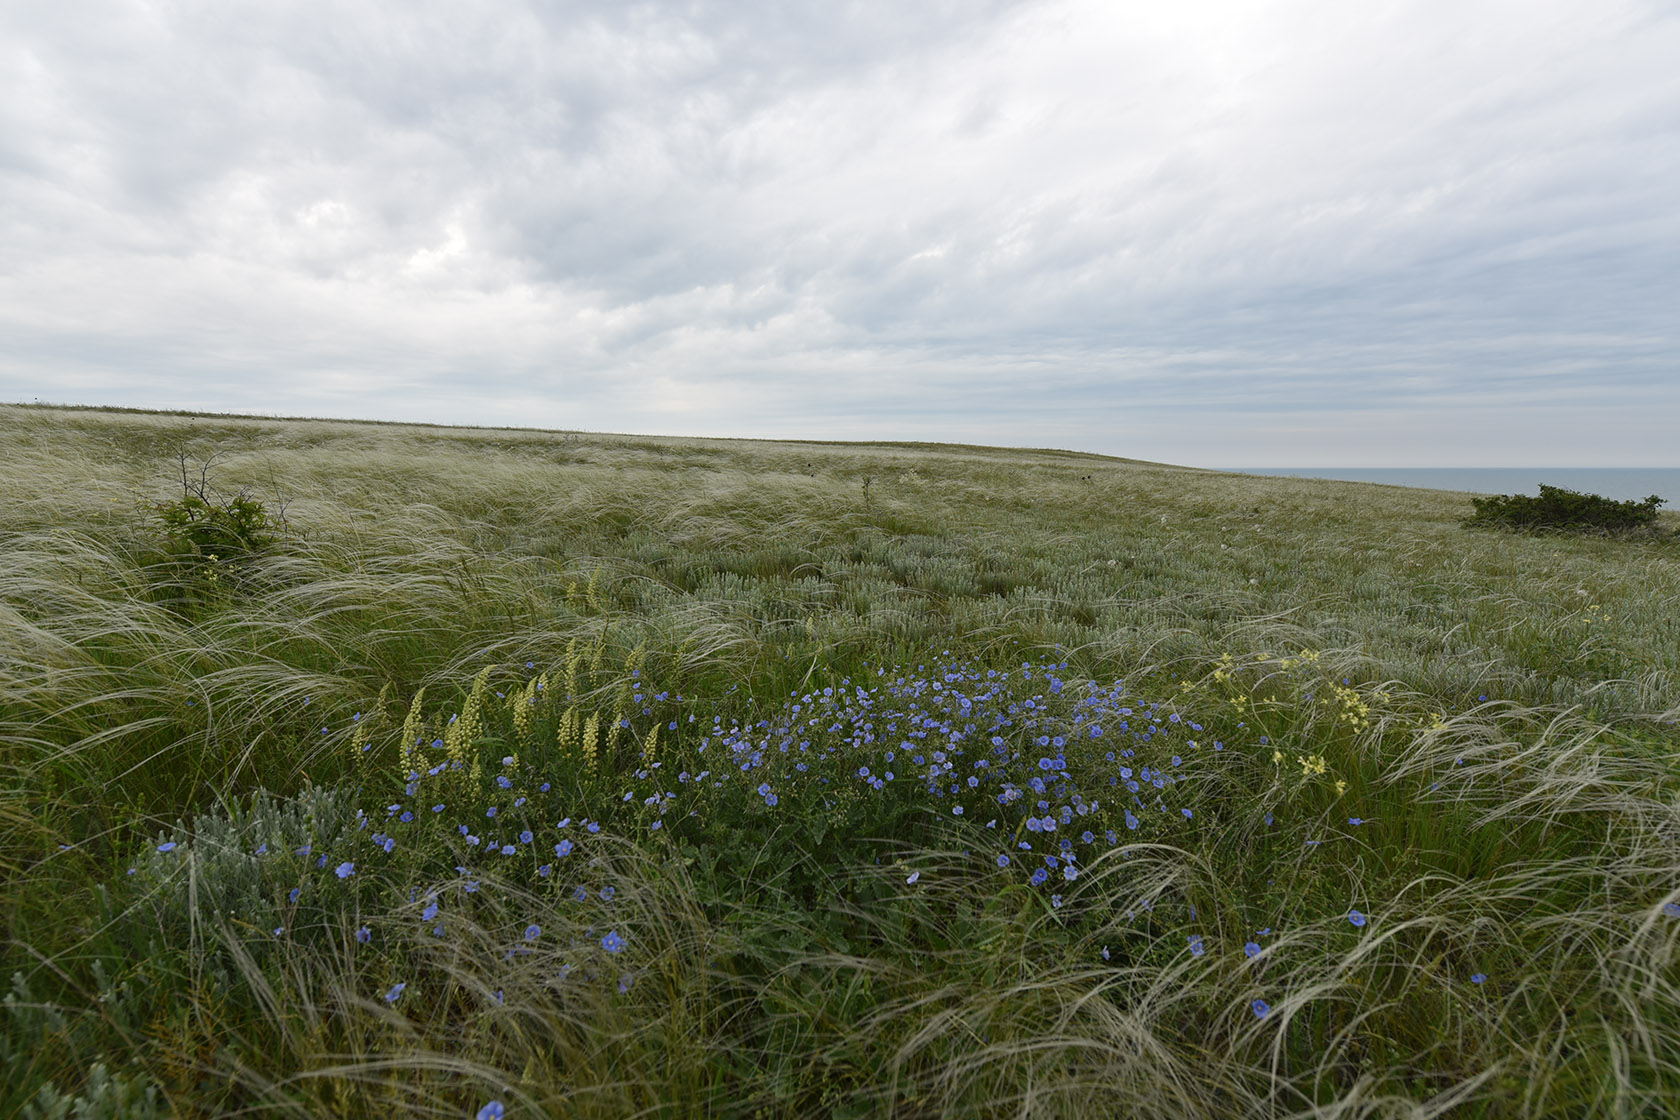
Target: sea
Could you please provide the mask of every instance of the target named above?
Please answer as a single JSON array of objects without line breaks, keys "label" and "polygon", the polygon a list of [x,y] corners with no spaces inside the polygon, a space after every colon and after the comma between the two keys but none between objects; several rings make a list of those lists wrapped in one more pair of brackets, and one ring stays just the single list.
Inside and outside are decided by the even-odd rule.
[{"label": "sea", "polygon": [[1399,486],[1489,494],[1525,494],[1537,496],[1541,484],[1597,495],[1617,501],[1640,501],[1654,493],[1666,500],[1665,509],[1680,509],[1680,468],[1462,468],[1440,467],[1416,468],[1267,468],[1222,468],[1252,474],[1380,483]]}]

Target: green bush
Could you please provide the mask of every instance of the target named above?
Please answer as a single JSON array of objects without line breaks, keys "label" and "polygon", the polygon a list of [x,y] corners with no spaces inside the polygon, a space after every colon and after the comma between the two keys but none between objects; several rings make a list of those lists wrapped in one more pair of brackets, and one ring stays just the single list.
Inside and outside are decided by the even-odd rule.
[{"label": "green bush", "polygon": [[1594,494],[1587,494],[1541,484],[1539,496],[1505,495],[1471,499],[1477,513],[1464,523],[1465,527],[1497,527],[1529,532],[1544,531],[1614,534],[1654,528],[1658,509],[1665,501],[1654,494],[1641,501],[1616,501]]},{"label": "green bush", "polygon": [[196,478],[183,451],[179,455],[182,497],[175,500],[140,502],[162,528],[162,537],[145,566],[154,582],[152,601],[188,617],[231,594],[248,591],[246,564],[276,543],[276,529],[285,530],[283,503],[278,521],[271,519],[269,511],[244,488],[232,496],[219,492],[209,481],[208,470],[215,456],[198,463]]},{"label": "green bush", "polygon": [[183,451],[177,454],[183,497],[179,500],[148,503],[163,527],[169,551],[180,558],[204,561],[229,561],[248,557],[274,544],[273,525],[263,504],[249,497],[249,490],[243,489],[230,498],[224,496],[208,481],[208,471],[214,455],[200,463],[197,479],[190,472],[187,453]]}]

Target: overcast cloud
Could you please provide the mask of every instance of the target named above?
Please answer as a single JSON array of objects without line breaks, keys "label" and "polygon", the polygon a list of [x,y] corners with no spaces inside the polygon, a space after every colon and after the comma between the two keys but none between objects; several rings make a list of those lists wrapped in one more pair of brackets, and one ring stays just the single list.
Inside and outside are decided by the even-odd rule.
[{"label": "overcast cloud", "polygon": [[1198,465],[1680,465],[1680,8],[1635,0],[1021,2],[865,0],[849,3],[187,3],[0,3],[0,398],[676,434],[843,439],[903,438],[1064,447]]}]

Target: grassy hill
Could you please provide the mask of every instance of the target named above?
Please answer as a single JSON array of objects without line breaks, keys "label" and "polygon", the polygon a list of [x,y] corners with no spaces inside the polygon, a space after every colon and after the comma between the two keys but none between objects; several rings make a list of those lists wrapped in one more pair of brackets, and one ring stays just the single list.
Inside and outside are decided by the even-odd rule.
[{"label": "grassy hill", "polygon": [[[1056,450],[674,438],[0,406],[0,859],[10,987],[0,1044],[7,1115],[476,1115],[495,1100],[512,1116],[1562,1116],[1651,1114],[1680,1103],[1680,541],[1518,535],[1465,529],[1468,495],[1354,483],[1235,475]],[[198,486],[215,506],[242,492],[264,506],[273,540],[250,554],[184,550],[158,514]]]}]

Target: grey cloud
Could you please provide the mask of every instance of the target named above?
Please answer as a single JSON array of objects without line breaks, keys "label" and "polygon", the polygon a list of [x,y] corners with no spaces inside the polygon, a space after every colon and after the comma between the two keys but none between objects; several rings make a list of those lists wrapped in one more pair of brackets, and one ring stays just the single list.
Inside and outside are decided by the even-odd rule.
[{"label": "grey cloud", "polygon": [[[647,384],[664,385],[668,420],[704,421],[712,399],[739,399],[759,429],[895,415],[984,429],[998,413],[1075,426],[1101,411],[1198,406],[1211,415],[1476,405],[1510,399],[1540,410],[1600,398],[1675,410],[1680,331],[1669,303],[1680,274],[1680,219],[1669,198],[1680,171],[1680,21],[1658,4],[1539,0],[1514,22],[1499,4],[1459,3],[1365,12],[1303,0],[1261,8],[1215,0],[1129,10],[1102,3],[503,3],[43,6],[0,16],[0,348],[0,382],[25,397],[57,368],[80,385],[216,386],[206,400],[261,397],[244,378],[353,405],[352,372],[412,386],[405,402],[466,400],[468,384],[529,404],[532,387],[621,429]],[[388,399],[370,389],[360,413],[375,415]]]}]

